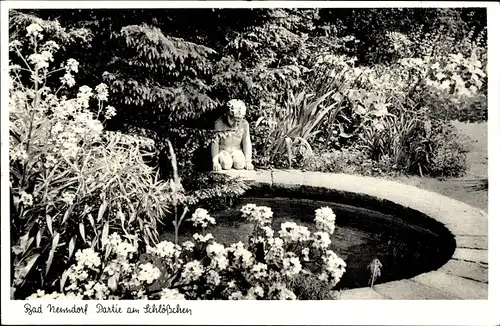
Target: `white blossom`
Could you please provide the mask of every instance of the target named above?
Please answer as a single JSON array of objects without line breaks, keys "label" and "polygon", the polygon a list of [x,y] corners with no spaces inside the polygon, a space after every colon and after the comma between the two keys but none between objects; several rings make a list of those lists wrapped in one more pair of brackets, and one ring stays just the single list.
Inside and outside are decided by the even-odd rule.
[{"label": "white blossom", "polygon": [[315,232],[314,235],[312,245],[313,248],[322,249],[326,249],[331,243],[331,241],[328,233],[320,231],[319,232]]},{"label": "white blossom", "polygon": [[19,161],[22,163],[24,163],[28,158],[29,157],[27,152],[24,150],[23,145],[21,145],[11,148],[10,152],[9,153],[10,159],[14,161]]},{"label": "white blossom", "polygon": [[182,279],[189,283],[190,282],[197,281],[202,275],[204,271],[204,269],[200,261],[196,260],[194,260],[185,264],[183,272],[181,274]]},{"label": "white blossom", "polygon": [[151,284],[152,283],[161,276],[161,273],[159,269],[150,263],[145,263],[147,264],[143,264],[139,265],[139,272],[137,276],[138,280],[141,281]]},{"label": "white blossom", "polygon": [[207,282],[212,285],[217,286],[220,284],[221,280],[219,273],[213,270],[209,270],[207,274]]},{"label": "white blossom", "polygon": [[188,251],[192,251],[195,246],[195,244],[191,241],[186,241],[182,243],[182,247],[186,250]]},{"label": "white blossom", "polygon": [[267,270],[268,266],[265,264],[260,262],[252,266],[250,272],[253,278],[257,279],[261,279],[267,277],[268,275]]},{"label": "white blossom", "polygon": [[169,241],[163,241],[159,243],[153,248],[151,247],[147,248],[148,252],[156,254],[163,258],[165,258],[172,259],[180,256],[180,247]]},{"label": "white blossom", "polygon": [[67,72],[73,72],[77,73],[78,71],[79,62],[76,60],[71,58],[67,60],[66,67],[65,67]]},{"label": "white blossom", "polygon": [[102,83],[95,87],[96,93],[96,98],[100,101],[107,101],[108,97],[108,88],[106,84]]},{"label": "white blossom", "polygon": [[76,196],[74,193],[64,192],[62,195],[62,201],[66,203],[68,205],[72,204]]},{"label": "white blossom", "polygon": [[27,193],[24,191],[23,190],[20,194],[20,200],[25,206],[29,206],[33,205],[33,197],[32,195]]},{"label": "white blossom", "polygon": [[164,288],[160,293],[160,299],[165,300],[185,300],[185,296],[182,294],[176,289],[172,289]]},{"label": "white blossom", "polygon": [[191,218],[191,222],[192,221],[194,226],[202,226],[200,227],[205,228],[210,224],[215,225],[216,223],[215,219],[209,215],[207,210],[201,208],[197,208],[195,212],[193,214]]},{"label": "white blossom", "polygon": [[281,229],[279,232],[280,237],[285,241],[294,242],[306,241],[309,239],[310,233],[307,227],[297,225],[295,222],[285,222],[281,224]]},{"label": "white blossom", "polygon": [[105,117],[106,119],[110,119],[115,116],[116,116],[116,109],[112,106],[107,106],[105,109]]},{"label": "white blossom", "polygon": [[273,295],[276,299],[281,300],[294,300],[296,299],[296,295],[289,289],[284,285],[279,283],[274,283],[269,289],[269,293]]},{"label": "white blossom", "polygon": [[75,81],[74,76],[69,73],[65,73],[60,79],[60,80],[62,84],[67,86],[70,88],[74,86],[76,82]]},{"label": "white blossom", "polygon": [[295,256],[292,254],[288,253],[286,258],[284,259],[283,260],[283,266],[284,274],[289,277],[294,277],[298,275],[302,269],[302,266],[299,259]]},{"label": "white blossom", "polygon": [[33,23],[26,28],[27,32],[27,36],[33,35],[34,36],[39,36],[41,31],[43,31],[42,27],[39,24]]},{"label": "white blossom", "polygon": [[335,228],[335,224],[336,216],[332,210],[328,207],[324,207],[317,209],[315,212],[315,218],[316,226],[317,226],[319,230],[324,231],[330,234],[334,232]]},{"label": "white blossom", "polygon": [[101,260],[99,254],[92,249],[91,248],[87,248],[82,250],[78,250],[75,255],[78,265],[90,267],[89,268],[97,267],[101,264]]},{"label": "white blossom", "polygon": [[238,242],[238,243],[231,245],[230,250],[233,251],[234,256],[237,261],[241,261],[242,267],[245,268],[249,267],[252,264],[253,260],[253,255],[250,251],[245,248],[243,243],[242,242]]},{"label": "white blossom", "polygon": [[193,236],[194,239],[199,242],[204,243],[208,242],[208,241],[213,239],[213,235],[211,233],[207,233],[205,236],[203,236],[197,233],[196,232]]}]

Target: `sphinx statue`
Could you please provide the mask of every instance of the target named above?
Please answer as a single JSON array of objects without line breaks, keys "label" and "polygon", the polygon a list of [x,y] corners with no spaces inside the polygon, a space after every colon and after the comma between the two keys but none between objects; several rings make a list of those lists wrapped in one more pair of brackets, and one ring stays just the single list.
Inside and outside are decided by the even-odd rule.
[{"label": "sphinx statue", "polygon": [[249,129],[249,123],[245,120],[246,110],[246,106],[244,102],[240,100],[234,99],[228,102],[225,114],[214,122],[214,129],[218,136],[212,143],[211,148],[212,166],[214,171],[235,169],[240,170],[242,169],[253,170],[252,159],[252,146]]}]

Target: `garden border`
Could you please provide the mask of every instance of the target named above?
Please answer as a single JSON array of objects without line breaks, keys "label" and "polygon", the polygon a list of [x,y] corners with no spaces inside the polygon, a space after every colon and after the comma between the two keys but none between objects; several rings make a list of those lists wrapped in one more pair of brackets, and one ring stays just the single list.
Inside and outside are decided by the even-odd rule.
[{"label": "garden border", "polygon": [[342,291],[341,299],[353,300],[360,299],[430,300],[471,299],[488,300],[488,216],[485,211],[448,197],[415,187],[379,178],[342,174],[315,172],[307,172],[296,170],[260,170],[256,171],[238,170],[221,171],[230,177],[239,177],[254,186],[268,186],[289,189],[305,188],[324,190],[331,190],[353,194],[361,198],[368,197],[384,202],[388,202],[420,212],[444,225],[455,238],[456,247],[451,258],[437,270],[420,274],[412,278],[375,285],[372,289],[368,287]]}]

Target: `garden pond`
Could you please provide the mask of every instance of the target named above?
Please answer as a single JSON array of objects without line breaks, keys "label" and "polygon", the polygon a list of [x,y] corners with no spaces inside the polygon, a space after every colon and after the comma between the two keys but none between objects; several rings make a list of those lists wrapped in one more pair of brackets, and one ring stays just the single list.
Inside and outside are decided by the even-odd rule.
[{"label": "garden pond", "polygon": [[[254,225],[242,219],[240,208],[249,203],[269,207],[273,210],[272,227],[277,233],[282,222],[290,221],[309,228],[313,232],[317,230],[314,221],[314,209],[327,206],[336,213],[336,229],[332,236],[330,248],[347,263],[347,269],[336,289],[351,289],[369,286],[371,276],[370,263],[377,258],[382,265],[380,277],[376,279],[375,284],[411,278],[419,274],[438,269],[449,259],[454,250],[454,243],[438,224],[429,223],[425,224],[410,222],[416,212],[401,210],[397,216],[371,209],[337,202],[299,198],[277,197],[272,194],[265,195],[253,193],[237,200],[230,207],[221,210],[211,211],[211,215],[216,218],[217,224],[209,229],[215,238],[227,245],[240,241],[246,243]],[[194,232],[180,227],[185,230],[179,240],[187,240]],[[172,234],[163,234],[162,239],[172,239]]]}]

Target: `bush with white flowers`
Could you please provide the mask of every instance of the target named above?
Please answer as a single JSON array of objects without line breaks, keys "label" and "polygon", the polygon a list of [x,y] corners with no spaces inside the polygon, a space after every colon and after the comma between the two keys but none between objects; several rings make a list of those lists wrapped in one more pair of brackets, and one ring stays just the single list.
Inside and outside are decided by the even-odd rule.
[{"label": "bush with white flowers", "polygon": [[[111,230],[122,229],[125,234],[138,234],[140,242],[157,243],[156,222],[163,217],[169,206],[171,192],[168,183],[155,179],[155,170],[146,164],[145,159],[155,151],[151,140],[105,130],[105,122],[116,114],[116,109],[106,104],[108,97],[108,87],[101,83],[94,88],[84,85],[77,88],[76,97],[71,96],[79,66],[76,60],[70,59],[62,63],[60,68],[52,68],[60,45],[44,36],[43,28],[36,24],[28,25],[25,41],[13,40],[8,47],[11,61],[9,68],[9,140],[11,207],[13,264],[14,268],[12,287],[30,289],[55,282],[77,250],[88,246],[97,251],[101,250]],[[83,279],[88,266],[83,265],[75,273],[84,273],[79,276]],[[147,268],[141,275],[150,279]]]},{"label": "bush with white flowers", "polygon": [[335,227],[335,215],[331,209],[326,207],[315,210],[317,232],[311,233],[308,228],[289,222],[284,222],[276,235],[270,226],[273,213],[270,208],[248,204],[241,209],[243,216],[255,226],[247,244],[240,242],[225,246],[217,241],[206,229],[208,224],[215,225],[215,220],[203,209],[197,209],[191,219],[193,223],[202,227],[202,234],[196,233],[193,237],[193,241],[186,241],[179,245],[165,240],[153,247],[148,247],[143,255],[138,253],[138,248],[114,232],[105,243],[105,255],[101,256],[90,248],[76,252],[76,262],[63,275],[60,293],[46,294],[42,292],[33,293],[28,299],[66,297],[88,299],[260,299],[285,300],[298,298],[293,285],[301,275],[313,276],[326,288],[333,289],[340,280],[346,269],[346,263],[329,249],[330,237]]}]

